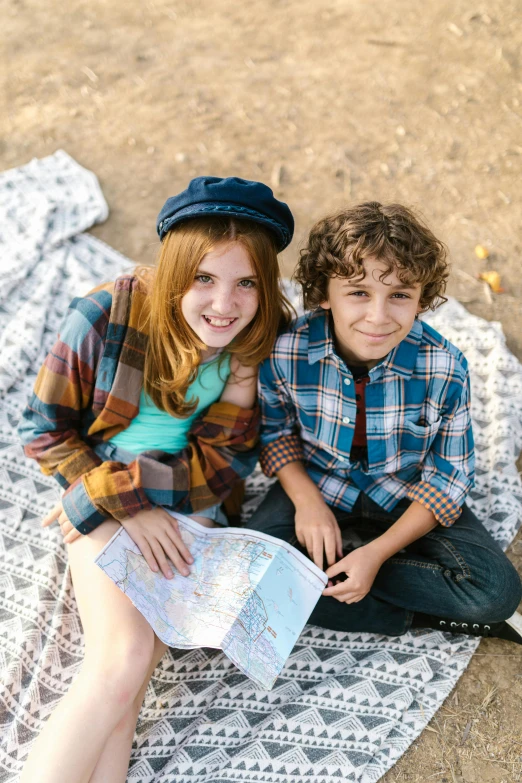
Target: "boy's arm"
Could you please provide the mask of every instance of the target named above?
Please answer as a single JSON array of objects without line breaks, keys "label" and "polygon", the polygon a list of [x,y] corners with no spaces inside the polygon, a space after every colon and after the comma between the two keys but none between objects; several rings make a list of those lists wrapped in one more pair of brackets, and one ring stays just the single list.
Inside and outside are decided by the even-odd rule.
[{"label": "boy's arm", "polygon": [[319,568],[323,569],[325,554],[327,563],[331,567],[342,554],[342,538],[339,526],[334,514],[326,503],[319,489],[308,475],[302,462],[296,461],[287,464],[276,474],[283,488],[295,507],[295,523],[296,535],[299,542],[307,551],[310,557]]},{"label": "boy's arm", "polygon": [[283,488],[296,508],[295,522],[297,539],[319,568],[323,568],[325,554],[328,565],[332,565],[342,554],[341,534],[336,518],[327,505],[319,489],[307,473],[303,461],[303,454],[295,405],[287,391],[279,374],[273,355],[261,365],[259,381],[259,399],[262,419],[261,434],[261,467],[267,476],[277,476]]},{"label": "boy's arm", "polygon": [[303,461],[303,451],[300,437],[298,433],[299,426],[294,403],[284,386],[273,354],[261,364],[259,371],[258,394],[262,423],[260,436],[261,444],[261,450],[260,461],[263,472],[269,477],[275,476],[285,465],[298,461]]},{"label": "boy's arm", "polygon": [[453,378],[451,384],[453,388],[447,400],[440,427],[423,464],[420,480],[408,489],[407,496],[411,501],[416,501],[433,513],[438,523],[444,526],[451,526],[461,514],[461,508],[474,482],[474,446],[471,421],[470,404],[470,382],[465,359],[460,379]]}]

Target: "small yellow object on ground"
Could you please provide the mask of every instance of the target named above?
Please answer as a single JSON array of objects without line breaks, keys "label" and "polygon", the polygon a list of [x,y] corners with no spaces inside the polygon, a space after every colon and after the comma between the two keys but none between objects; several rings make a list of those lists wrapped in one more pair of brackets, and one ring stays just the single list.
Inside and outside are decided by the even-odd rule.
[{"label": "small yellow object on ground", "polygon": [[475,246],[475,254],[478,258],[482,260],[488,258],[489,254],[489,252],[487,248],[480,244]]},{"label": "small yellow object on ground", "polygon": [[487,271],[480,274],[479,278],[485,281],[489,286],[493,292],[498,293],[502,293],[504,289],[502,288],[500,274],[496,271]]}]

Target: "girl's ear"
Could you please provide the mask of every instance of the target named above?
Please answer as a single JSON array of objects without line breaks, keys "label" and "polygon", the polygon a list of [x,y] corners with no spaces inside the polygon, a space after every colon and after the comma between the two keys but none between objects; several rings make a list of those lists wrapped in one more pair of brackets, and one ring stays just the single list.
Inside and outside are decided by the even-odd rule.
[{"label": "girl's ear", "polygon": [[325,300],[319,304],[320,307],[326,310],[329,309],[331,309],[331,304],[330,306],[329,300]]}]

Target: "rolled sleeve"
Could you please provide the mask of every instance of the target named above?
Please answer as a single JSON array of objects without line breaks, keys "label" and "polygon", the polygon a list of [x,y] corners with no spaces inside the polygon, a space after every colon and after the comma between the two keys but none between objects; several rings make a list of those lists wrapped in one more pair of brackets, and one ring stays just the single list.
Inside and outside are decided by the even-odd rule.
[{"label": "rolled sleeve", "polygon": [[462,507],[468,494],[474,483],[474,446],[470,410],[470,392],[469,375],[466,371],[462,384],[449,401],[437,434],[423,465],[420,480],[408,489],[407,497],[420,503],[433,512],[438,522],[444,526],[451,526],[460,515]]},{"label": "rolled sleeve", "polygon": [[288,463],[303,460],[303,450],[300,436],[297,432],[298,426],[295,405],[285,385],[283,372],[278,366],[276,357],[273,355],[262,364],[259,375],[258,394],[261,413],[261,452],[260,461],[263,472],[269,477],[273,476]]},{"label": "rolled sleeve", "polygon": [[272,477],[286,465],[292,462],[303,460],[303,450],[301,440],[298,435],[288,435],[281,438],[266,445],[261,452],[260,461],[263,472],[267,477]]},{"label": "rolled sleeve", "polygon": [[426,508],[432,512],[438,523],[445,527],[451,526],[461,514],[461,508],[449,495],[426,482],[421,481],[413,487],[408,490],[407,496],[410,500],[419,502]]}]

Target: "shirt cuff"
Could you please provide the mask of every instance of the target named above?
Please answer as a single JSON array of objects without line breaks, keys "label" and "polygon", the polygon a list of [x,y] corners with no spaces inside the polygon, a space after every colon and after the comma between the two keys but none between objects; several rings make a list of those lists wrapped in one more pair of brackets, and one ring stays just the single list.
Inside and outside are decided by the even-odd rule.
[{"label": "shirt cuff", "polygon": [[281,438],[268,444],[262,448],[260,458],[260,463],[264,474],[268,477],[272,477],[287,464],[297,461],[303,461],[304,456],[300,437],[297,435],[288,435]]},{"label": "shirt cuff", "polygon": [[65,513],[72,524],[81,534],[86,535],[99,526],[107,517],[100,513],[91,501],[82,481],[80,481],[62,496],[62,505]]},{"label": "shirt cuff", "polygon": [[421,481],[408,490],[407,496],[410,500],[419,502],[425,507],[433,513],[436,519],[442,526],[447,527],[451,526],[459,517],[462,511],[461,507],[446,493],[425,481]]}]

